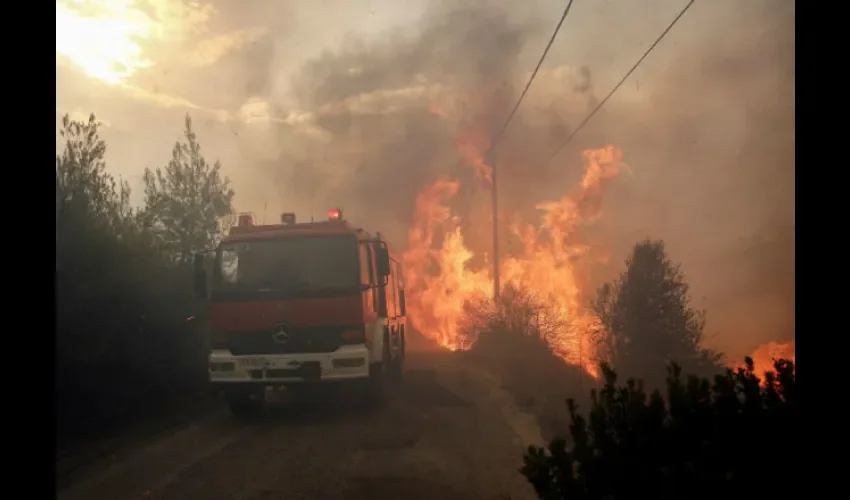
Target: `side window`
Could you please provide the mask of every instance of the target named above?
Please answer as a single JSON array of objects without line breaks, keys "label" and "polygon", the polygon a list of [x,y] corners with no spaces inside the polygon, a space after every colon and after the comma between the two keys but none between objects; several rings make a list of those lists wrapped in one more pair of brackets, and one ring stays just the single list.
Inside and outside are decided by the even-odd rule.
[{"label": "side window", "polygon": [[395,263],[396,269],[395,268],[397,285],[399,292],[400,292],[405,289],[404,288],[404,282],[402,272],[402,268],[401,264],[397,263]]},{"label": "side window", "polygon": [[388,311],[392,318],[398,316],[398,311],[396,287],[395,280],[396,274],[395,261],[390,260],[390,274],[387,286],[387,295]]},{"label": "side window", "polygon": [[368,245],[362,243],[359,245],[360,269],[361,284],[373,284],[372,275],[372,270],[371,253]]},{"label": "side window", "polygon": [[375,259],[374,250],[370,244],[366,244],[367,253],[368,257],[367,257],[369,268],[369,275],[370,283],[378,283],[376,276],[375,263]]},{"label": "side window", "polygon": [[[374,283],[373,262],[373,257],[372,252],[368,244],[361,242],[359,246],[360,268],[361,284],[370,285]],[[377,303],[376,296],[376,289],[373,289],[364,294],[365,306],[368,310],[375,311]]]},{"label": "side window", "polygon": [[239,254],[238,250],[239,246],[235,247],[227,247],[223,249],[219,249],[216,254],[216,263],[213,275],[213,280],[216,285],[235,285],[239,280],[239,273],[238,260]]},{"label": "side window", "polygon": [[400,305],[400,275],[399,273],[400,267],[397,261],[392,261],[391,265],[392,271],[393,291],[396,310],[396,314],[399,315],[401,314]]},{"label": "side window", "polygon": [[402,273],[402,266],[396,262],[395,272],[396,278],[396,287],[398,300],[397,304],[398,310],[399,315],[405,315],[406,313],[405,307],[403,303],[404,301],[403,293],[404,291],[404,279]]}]

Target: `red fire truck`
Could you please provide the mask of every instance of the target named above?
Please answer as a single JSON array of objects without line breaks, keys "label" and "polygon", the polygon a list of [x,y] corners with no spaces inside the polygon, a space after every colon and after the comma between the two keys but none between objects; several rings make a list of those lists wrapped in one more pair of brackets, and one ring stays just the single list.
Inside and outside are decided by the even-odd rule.
[{"label": "red fire truck", "polygon": [[214,250],[214,259],[203,253],[195,255],[195,288],[200,295],[208,298],[209,380],[223,392],[234,415],[240,416],[253,413],[265,406],[267,389],[292,389],[318,383],[349,382],[360,388],[366,401],[381,401],[387,380],[402,378],[405,355],[405,297],[400,265],[378,233],[375,237],[349,224],[339,209],[332,209],[326,221],[297,223],[293,213],[283,213],[280,225],[255,225],[250,214],[239,215],[237,224]]}]

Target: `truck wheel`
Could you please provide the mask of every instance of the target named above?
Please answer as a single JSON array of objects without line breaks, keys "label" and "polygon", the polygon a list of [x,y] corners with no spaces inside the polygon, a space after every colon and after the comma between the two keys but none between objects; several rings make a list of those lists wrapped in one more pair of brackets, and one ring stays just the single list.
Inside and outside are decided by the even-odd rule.
[{"label": "truck wheel", "polygon": [[263,405],[263,400],[258,398],[252,398],[250,392],[226,392],[227,403],[233,416],[239,418],[247,418],[255,416],[261,412]]}]

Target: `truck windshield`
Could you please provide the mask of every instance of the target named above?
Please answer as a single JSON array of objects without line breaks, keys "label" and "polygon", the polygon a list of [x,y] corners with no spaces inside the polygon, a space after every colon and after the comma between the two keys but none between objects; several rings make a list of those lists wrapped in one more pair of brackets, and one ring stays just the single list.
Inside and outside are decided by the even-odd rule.
[{"label": "truck windshield", "polygon": [[251,294],[267,292],[288,295],[298,295],[357,289],[359,282],[359,263],[357,241],[353,236],[306,236],[221,244],[216,253],[213,287],[214,294]]}]

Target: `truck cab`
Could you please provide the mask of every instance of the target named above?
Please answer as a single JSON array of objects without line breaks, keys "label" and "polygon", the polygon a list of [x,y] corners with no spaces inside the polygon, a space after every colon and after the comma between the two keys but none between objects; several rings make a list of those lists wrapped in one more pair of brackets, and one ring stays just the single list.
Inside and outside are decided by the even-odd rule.
[{"label": "truck cab", "polygon": [[264,405],[266,389],[307,388],[316,384],[347,383],[362,390],[362,397],[371,402],[381,401],[387,381],[402,378],[405,355],[405,311],[404,284],[399,263],[380,236],[374,236],[349,224],[335,208],[325,221],[296,223],[294,213],[283,214],[280,225],[254,225],[252,215],[239,215],[238,223],[211,253],[195,255],[195,284],[197,293],[208,299],[209,376],[212,383],[223,392],[233,413],[240,416],[256,412]]}]

